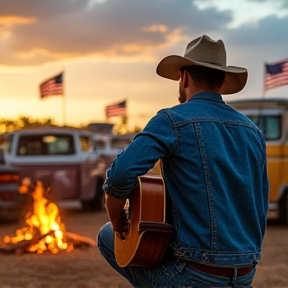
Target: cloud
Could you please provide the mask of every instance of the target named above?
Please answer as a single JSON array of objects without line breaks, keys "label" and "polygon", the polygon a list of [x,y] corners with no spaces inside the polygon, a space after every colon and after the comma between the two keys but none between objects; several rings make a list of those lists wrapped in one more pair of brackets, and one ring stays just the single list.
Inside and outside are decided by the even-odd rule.
[{"label": "cloud", "polygon": [[[93,1],[83,0],[79,1],[73,0],[51,0],[47,1],[31,0],[10,0],[0,2],[0,17],[6,16],[0,24],[3,47],[0,57],[0,63],[6,65],[37,65],[52,61],[58,61],[62,59],[91,55],[103,55],[108,57],[142,55],[146,55],[151,51],[168,43],[172,36],[178,34],[178,39],[187,35],[196,37],[201,34],[216,31],[224,27],[231,19],[230,13],[217,11],[214,7],[201,11],[195,6],[191,0],[166,0],[143,1],[139,0],[120,0]],[[13,25],[7,25],[9,17],[16,19],[27,19],[26,23],[19,21],[14,21]]]},{"label": "cloud", "polygon": [[219,11],[229,11],[232,15],[231,21],[227,27],[232,28],[236,28],[244,24],[252,25],[258,23],[258,21],[262,19],[273,15],[280,17],[284,17],[288,15],[288,9],[287,0],[233,0],[233,5],[231,5],[232,2],[228,0],[220,0],[222,1],[214,0],[208,0],[204,1],[200,0],[195,0],[195,4],[199,9],[204,10],[211,8],[215,8]]},{"label": "cloud", "polygon": [[142,30],[144,32],[159,32],[164,33],[168,31],[168,27],[164,25],[154,25],[156,24],[153,25],[149,27],[143,27]]},{"label": "cloud", "polygon": [[[269,16],[262,19],[253,25],[245,24],[233,29],[226,29],[222,34],[228,53],[228,59],[229,65],[241,66],[247,68],[249,73],[248,82],[245,88],[241,93],[241,97],[256,97],[263,96],[264,78],[264,63],[266,62],[271,63],[288,58],[288,38],[287,34],[288,20],[288,16],[286,17]],[[267,95],[286,95],[287,86],[282,86],[282,87],[269,91]]]},{"label": "cloud", "polygon": [[280,18],[276,16],[270,16],[260,20],[257,24],[253,25],[243,25],[236,29],[226,30],[225,37],[227,40],[235,45],[239,45],[249,47],[255,49],[256,46],[258,50],[273,49],[278,48],[285,50],[288,57],[288,38],[287,34],[288,20],[288,16],[286,17]]}]

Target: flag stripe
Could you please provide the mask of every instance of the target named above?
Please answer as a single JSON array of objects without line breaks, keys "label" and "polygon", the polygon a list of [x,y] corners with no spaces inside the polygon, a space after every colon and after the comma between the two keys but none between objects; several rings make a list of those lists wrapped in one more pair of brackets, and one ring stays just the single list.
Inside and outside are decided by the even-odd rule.
[{"label": "flag stripe", "polygon": [[288,59],[286,60],[280,61],[276,63],[271,64],[265,64],[266,71],[265,78],[265,90],[268,90],[279,86],[288,85]]},{"label": "flag stripe", "polygon": [[126,101],[121,101],[121,102],[111,105],[110,105],[105,108],[106,118],[107,118],[115,116],[125,116],[126,114]]},{"label": "flag stripe", "polygon": [[60,74],[43,82],[40,86],[40,97],[43,98],[47,96],[56,95],[63,95],[63,80],[62,82],[63,73]]}]

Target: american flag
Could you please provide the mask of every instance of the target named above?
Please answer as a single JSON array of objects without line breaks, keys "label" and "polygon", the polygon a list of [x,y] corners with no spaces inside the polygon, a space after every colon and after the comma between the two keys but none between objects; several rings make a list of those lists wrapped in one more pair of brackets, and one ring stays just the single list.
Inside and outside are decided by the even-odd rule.
[{"label": "american flag", "polygon": [[60,73],[60,74],[49,79],[40,84],[40,97],[43,98],[47,96],[56,95],[63,95],[63,73]]},{"label": "american flag", "polygon": [[106,118],[112,117],[115,116],[126,116],[126,100],[120,102],[107,106],[106,106],[105,110],[106,114]]},{"label": "american flag", "polygon": [[268,90],[275,87],[284,85],[288,85],[288,59],[287,59],[274,63],[265,63],[265,90]]}]

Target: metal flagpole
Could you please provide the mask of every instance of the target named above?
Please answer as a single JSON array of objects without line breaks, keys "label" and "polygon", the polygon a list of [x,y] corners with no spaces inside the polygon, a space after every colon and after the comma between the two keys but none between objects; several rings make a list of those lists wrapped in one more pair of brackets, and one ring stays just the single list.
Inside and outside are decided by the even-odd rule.
[{"label": "metal flagpole", "polygon": [[66,97],[65,93],[66,91],[64,83],[66,83],[66,81],[64,81],[64,77],[65,73],[64,74],[64,70],[63,68],[62,76],[62,80],[63,92],[62,97],[63,95],[62,104],[62,116],[63,126],[66,126]]},{"label": "metal flagpole", "polygon": [[264,76],[263,80],[264,78],[264,83],[263,87],[262,96],[264,99],[266,96],[266,88],[265,90],[266,84],[265,86],[266,82],[266,65],[264,61]]},{"label": "metal flagpole", "polygon": [[262,90],[263,88],[262,95],[262,100],[261,102],[261,98],[258,105],[258,114],[255,122],[258,127],[260,127],[261,123],[261,120],[262,112],[265,106],[264,101],[265,101],[266,93],[266,88],[265,90],[266,84],[265,86],[266,82],[266,65],[264,61],[264,79],[263,77],[264,81],[263,86]]}]

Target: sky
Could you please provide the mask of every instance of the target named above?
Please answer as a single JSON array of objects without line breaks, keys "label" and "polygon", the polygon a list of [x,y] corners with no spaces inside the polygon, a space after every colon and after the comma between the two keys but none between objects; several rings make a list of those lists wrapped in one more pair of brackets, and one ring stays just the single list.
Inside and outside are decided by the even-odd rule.
[{"label": "sky", "polygon": [[[158,110],[178,104],[178,82],[159,77],[156,73],[156,68],[161,59],[169,55],[184,55],[185,48],[191,40],[204,34],[215,40],[222,39],[226,46],[228,65],[244,67],[248,69],[249,77],[246,87],[237,94],[223,96],[225,101],[244,98],[267,97],[288,97],[288,85],[264,91],[264,62],[271,63],[288,58],[288,0],[60,0],[0,0],[0,118],[16,119],[20,116],[27,116],[37,119],[52,118],[60,125],[84,126],[93,122],[105,122],[105,107],[122,100],[127,100],[128,125],[132,130],[134,126],[144,127],[147,122]],[[40,99],[39,86],[43,81],[60,73],[64,70],[64,96],[53,96]],[[120,119],[116,117],[107,120],[116,124]]]}]

